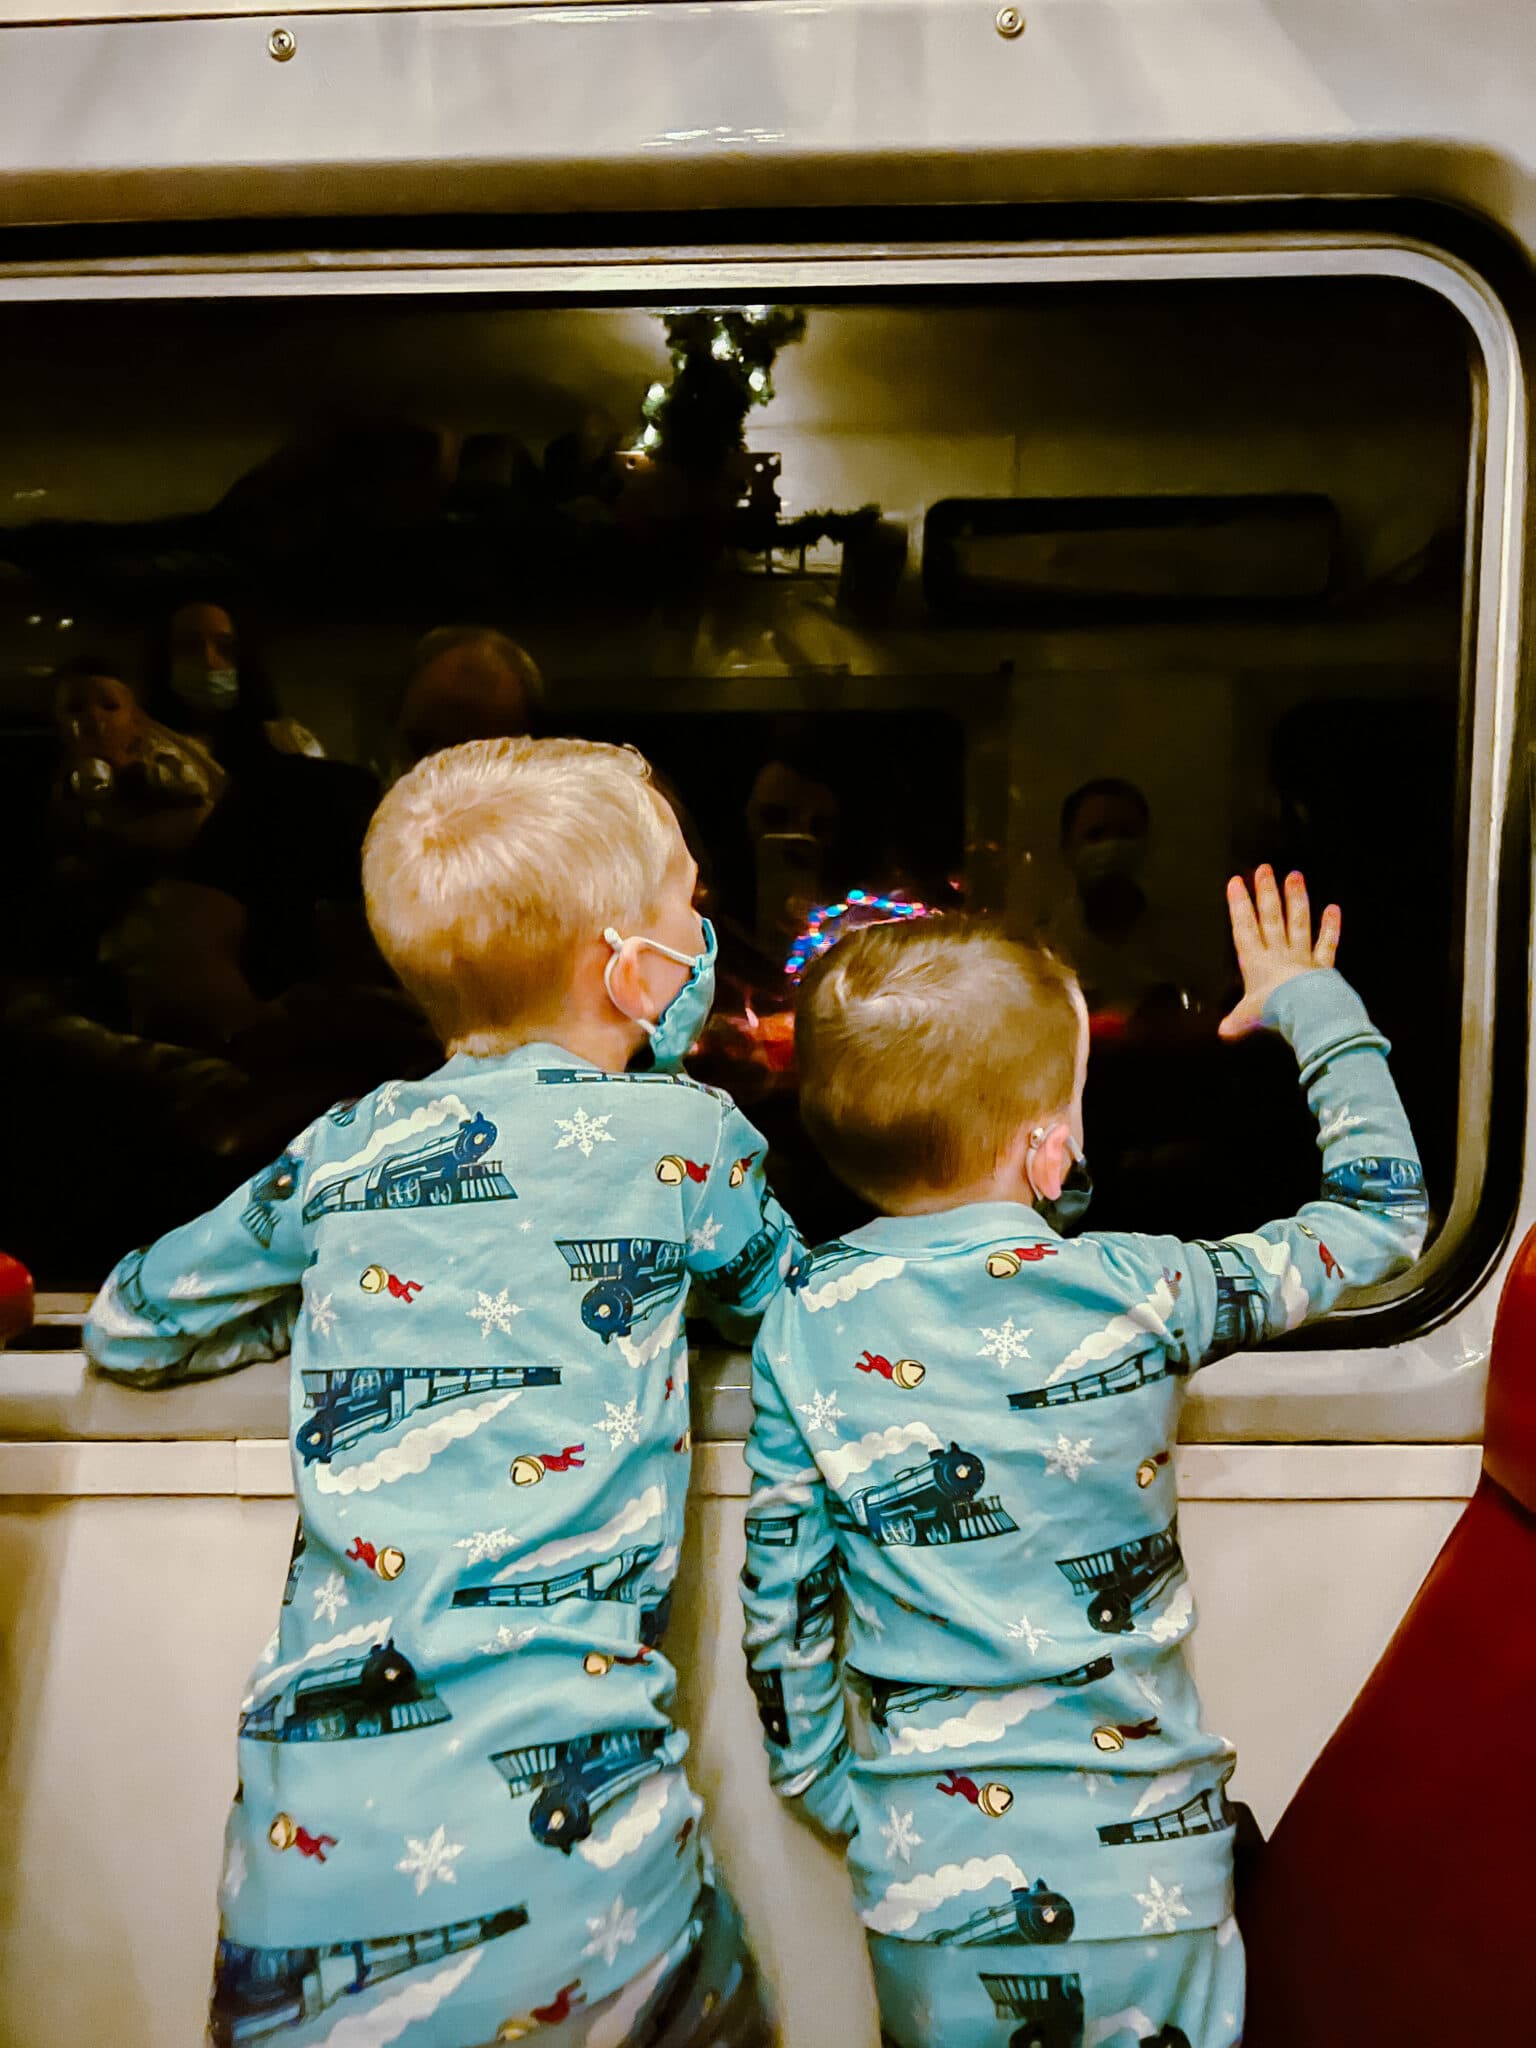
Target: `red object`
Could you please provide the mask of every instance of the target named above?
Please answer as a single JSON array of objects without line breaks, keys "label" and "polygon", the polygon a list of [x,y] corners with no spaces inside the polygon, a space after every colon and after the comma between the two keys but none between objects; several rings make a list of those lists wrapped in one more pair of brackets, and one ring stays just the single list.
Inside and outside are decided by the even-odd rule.
[{"label": "red object", "polygon": [[421,1290],[423,1283],[416,1281],[403,1281],[389,1273],[386,1277],[388,1291],[394,1297],[408,1303],[413,1301],[415,1293]]},{"label": "red object", "polygon": [[668,1399],[672,1398],[674,1391],[674,1375],[668,1375],[665,1384],[664,1399]]},{"label": "red object", "polygon": [[564,1472],[583,1467],[584,1444],[568,1445],[559,1454],[544,1454],[540,1460],[547,1472]]},{"label": "red object", "polygon": [[542,2025],[558,2024],[569,2017],[574,2007],[583,2002],[579,1979],[561,1989],[553,2001],[545,2006],[531,2008],[531,2017]]},{"label": "red object", "polygon": [[937,1790],[948,1796],[960,1796],[973,1805],[978,1805],[980,1797],[980,1789],[972,1778],[952,1768],[938,1781]]},{"label": "red object", "polygon": [[376,1569],[377,1561],[376,1547],[360,1537],[356,1537],[352,1547],[344,1554],[348,1559],[358,1562],[371,1570]]},{"label": "red object", "polygon": [[1250,1977],[1244,2048],[1439,2048],[1523,2039],[1536,2006],[1536,1861],[1536,1774],[1524,1752],[1524,1735],[1536,1714],[1536,1381],[1536,1234],[1532,1231],[1510,1267],[1494,1328],[1481,1482],[1363,1691],[1296,1794],[1258,1862],[1242,1913]]},{"label": "red object", "polygon": [[1320,1258],[1325,1276],[1343,1280],[1343,1270],[1324,1242],[1319,1238],[1318,1247]]},{"label": "red object", "polygon": [[1036,1244],[1031,1246],[1013,1247],[1014,1255],[1025,1263],[1038,1263],[1049,1257],[1057,1255],[1058,1247],[1045,1244]]},{"label": "red object", "polygon": [[702,1184],[707,1181],[710,1170],[709,1165],[696,1162],[685,1158],[683,1162],[684,1170],[688,1178],[696,1184]]},{"label": "red object", "polygon": [[1117,1724],[1117,1731],[1126,1741],[1136,1741],[1148,1738],[1160,1732],[1160,1723],[1153,1717],[1134,1724]]},{"label": "red object", "polygon": [[888,1359],[865,1350],[860,1360],[855,1362],[855,1369],[868,1374],[877,1374],[889,1380],[892,1376],[892,1365]]},{"label": "red object", "polygon": [[0,1252],[0,1346],[31,1327],[34,1321],[35,1301],[32,1278],[27,1270],[19,1261]]},{"label": "red object", "polygon": [[337,1846],[337,1839],[326,1834],[312,1835],[304,1827],[296,1825],[293,1844],[303,1857],[312,1859],[324,1864],[326,1860],[325,1848]]}]

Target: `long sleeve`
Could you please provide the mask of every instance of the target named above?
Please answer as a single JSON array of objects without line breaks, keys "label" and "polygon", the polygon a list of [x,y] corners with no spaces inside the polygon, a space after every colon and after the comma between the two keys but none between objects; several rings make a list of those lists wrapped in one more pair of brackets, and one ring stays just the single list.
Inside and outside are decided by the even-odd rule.
[{"label": "long sleeve", "polygon": [[1291,1217],[1213,1242],[1181,1246],[1181,1274],[1165,1283],[1176,1289],[1178,1308],[1170,1320],[1180,1331],[1191,1367],[1276,1336],[1328,1312],[1345,1290],[1373,1285],[1408,1267],[1423,1249],[1428,1213],[1422,1170],[1408,1121],[1387,1065],[1388,1043],[1375,1031],[1359,998],[1337,972],[1308,971],[1282,986],[1271,999],[1265,1019],[1283,1034],[1296,1053],[1310,1108],[1318,1121],[1323,1174],[1319,1196]]},{"label": "long sleeve", "polygon": [[84,1332],[84,1348],[95,1369],[113,1378],[145,1388],[222,1374],[287,1352],[308,1254],[299,1216],[306,1135],[213,1210],[120,1261],[93,1304]]},{"label": "long sleeve", "polygon": [[684,1221],[688,1232],[688,1266],[695,1279],[699,1307],[727,1336],[748,1341],[798,1242],[788,1218],[768,1188],[765,1175],[766,1142],[735,1105],[724,1104],[719,1133],[707,1173],[699,1179],[684,1161]]},{"label": "long sleeve", "polygon": [[847,1837],[855,1827],[847,1776],[849,1757],[836,1648],[837,1549],[821,1476],[776,1376],[775,1363],[793,1341],[791,1304],[782,1294],[769,1309],[755,1348],[753,1374],[754,1419],[745,1454],[756,1484],[747,1508],[745,1565],[741,1582],[749,1676],[763,1726],[772,1784],[782,1797],[801,1798],[809,1814],[832,1835]]}]

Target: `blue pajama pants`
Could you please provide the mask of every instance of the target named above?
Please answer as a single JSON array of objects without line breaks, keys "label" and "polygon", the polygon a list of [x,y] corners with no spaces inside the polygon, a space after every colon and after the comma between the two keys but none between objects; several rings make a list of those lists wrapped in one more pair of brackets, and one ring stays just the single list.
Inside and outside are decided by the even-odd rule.
[{"label": "blue pajama pants", "polygon": [[960,1947],[871,1935],[869,1944],[886,2048],[1239,2048],[1244,2021],[1243,1946],[1233,1921],[1224,1926],[1150,1938],[1042,1946],[1021,1943]]}]

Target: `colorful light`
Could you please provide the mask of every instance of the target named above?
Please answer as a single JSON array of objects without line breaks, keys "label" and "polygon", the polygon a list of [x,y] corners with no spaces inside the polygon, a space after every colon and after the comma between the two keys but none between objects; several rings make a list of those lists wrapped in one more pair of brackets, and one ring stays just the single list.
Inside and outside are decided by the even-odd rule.
[{"label": "colorful light", "polygon": [[789,980],[797,980],[807,966],[839,940],[846,931],[874,923],[906,921],[936,914],[928,905],[859,889],[850,889],[844,901],[812,908],[805,927],[791,947],[783,969]]}]

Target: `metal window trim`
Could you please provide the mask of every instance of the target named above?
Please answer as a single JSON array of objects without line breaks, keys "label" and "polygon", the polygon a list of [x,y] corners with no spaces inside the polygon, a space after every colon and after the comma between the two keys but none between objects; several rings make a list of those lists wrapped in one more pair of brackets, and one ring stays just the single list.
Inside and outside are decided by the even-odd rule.
[{"label": "metal window trim", "polygon": [[[1341,1313],[1346,1326],[1360,1328],[1385,1306],[1413,1295],[1454,1257],[1481,1199],[1492,1105],[1488,1040],[1494,1018],[1501,861],[1513,778],[1521,625],[1527,411],[1524,371],[1514,324],[1494,289],[1471,265],[1429,244],[1387,234],[1254,233],[1038,244],[973,241],[680,252],[675,249],[336,252],[321,250],[23,262],[0,265],[0,303],[489,294],[550,298],[686,301],[850,290],[866,295],[929,288],[1393,278],[1428,290],[1457,310],[1477,349],[1475,423],[1482,431],[1477,542],[1468,549],[1471,733],[1456,1183],[1445,1223],[1429,1254],[1410,1275]],[[1536,1190],[1527,1158],[1510,1246],[1536,1218]]]}]

